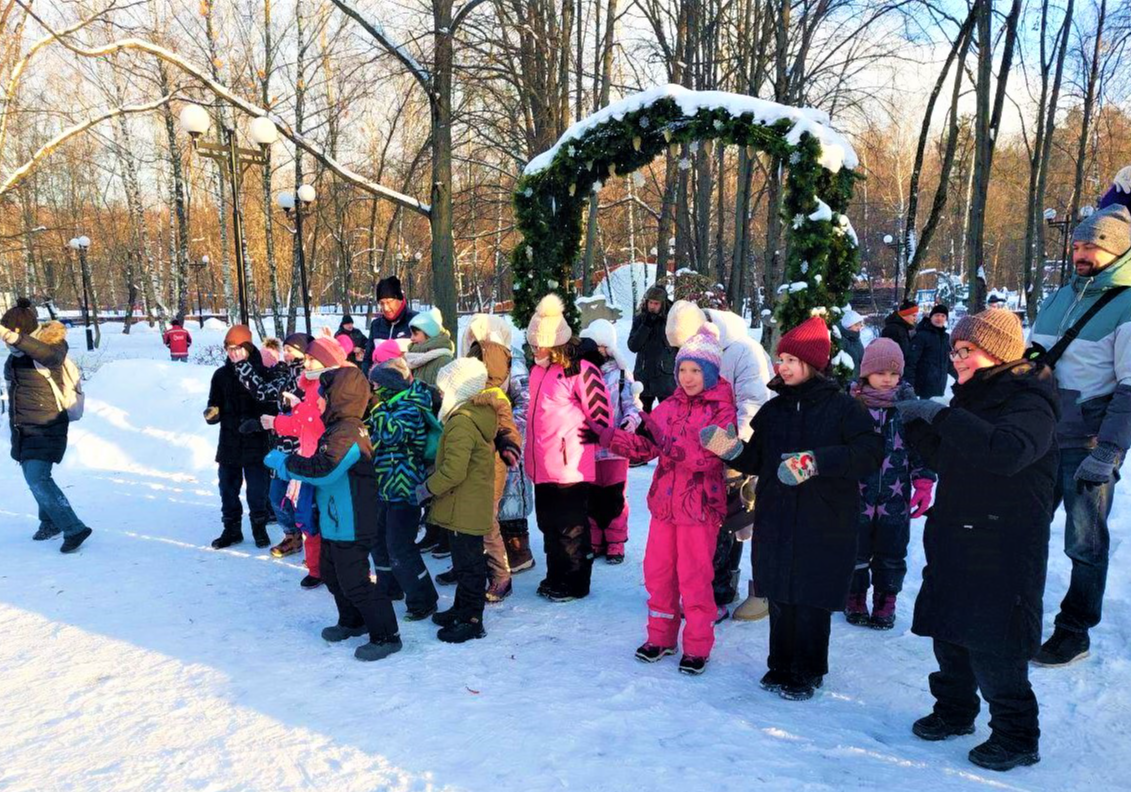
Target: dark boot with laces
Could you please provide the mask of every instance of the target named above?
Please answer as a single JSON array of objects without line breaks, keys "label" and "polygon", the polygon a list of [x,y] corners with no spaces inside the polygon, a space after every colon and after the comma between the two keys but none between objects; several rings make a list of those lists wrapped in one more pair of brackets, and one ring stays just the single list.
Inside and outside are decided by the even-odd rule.
[{"label": "dark boot with laces", "polygon": [[1064,667],[1089,656],[1090,640],[1087,633],[1073,632],[1057,627],[1050,639],[1043,644],[1037,655],[1033,658],[1032,664],[1043,667]]},{"label": "dark boot with laces", "polygon": [[912,726],[912,733],[921,739],[929,741],[942,741],[952,737],[969,735],[974,733],[975,727],[973,722],[954,723],[945,719],[936,713],[931,714],[917,720]]},{"label": "dark boot with laces", "polygon": [[1036,764],[1040,761],[1039,752],[1035,747],[1031,750],[1020,750],[1007,745],[992,735],[990,739],[970,751],[968,757],[973,764],[986,769],[1002,772],[1021,766],[1028,766]]},{"label": "dark boot with laces", "polygon": [[237,523],[230,523],[224,525],[223,531],[219,537],[211,542],[211,546],[215,549],[223,549],[233,545],[241,543],[244,539],[240,525]]}]

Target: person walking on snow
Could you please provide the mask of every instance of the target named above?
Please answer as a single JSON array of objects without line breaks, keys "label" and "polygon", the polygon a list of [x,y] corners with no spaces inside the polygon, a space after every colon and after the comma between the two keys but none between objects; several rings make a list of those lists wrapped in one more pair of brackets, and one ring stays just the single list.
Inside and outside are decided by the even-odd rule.
[{"label": "person walking on snow", "polygon": [[596,477],[596,455],[594,445],[585,441],[581,431],[587,426],[599,432],[611,424],[611,404],[599,366],[580,356],[579,347],[565,318],[562,300],[552,292],[541,299],[527,327],[527,340],[534,353],[535,367],[530,376],[526,444],[524,448],[526,467],[535,484],[535,508],[546,551],[547,573],[536,592],[553,602],[566,602],[589,595],[593,556],[588,518],[590,489]]},{"label": "person walking on snow", "polygon": [[[894,406],[896,401],[914,399],[914,390],[900,380],[904,370],[904,360],[898,345],[890,339],[877,338],[868,346],[862,359],[860,379],[853,383],[849,393],[868,410],[876,430],[884,439],[884,458],[879,470],[865,477],[860,484],[862,507],[860,515],[856,565],[845,614],[849,624],[883,630],[894,627],[897,595],[901,591],[907,568],[906,558],[910,537],[910,520],[922,517],[930,506],[934,474],[926,469],[917,452],[906,443],[903,422]],[[867,594],[870,585],[874,590],[872,612],[868,609]]]},{"label": "person walking on snow", "polygon": [[315,486],[322,538],[320,563],[323,578],[335,601],[338,612],[337,623],[322,630],[322,638],[331,644],[367,634],[370,641],[356,648],[355,658],[365,661],[377,661],[399,651],[403,647],[390,598],[371,580],[369,557],[377,541],[378,505],[376,476],[372,461],[372,451],[362,419],[369,402],[370,386],[358,368],[338,363],[327,367],[313,354],[306,358],[307,375],[319,379],[326,407],[323,417],[326,429],[314,457],[307,458],[273,449],[264,461],[284,480],[295,480]]},{"label": "person walking on snow", "polygon": [[922,740],[935,741],[974,733],[980,694],[989,705],[991,737],[968,753],[969,760],[980,767],[1000,771],[1039,762],[1039,707],[1028,678],[1030,660],[1040,648],[1043,597],[1058,468],[1056,430],[1059,411],[1055,380],[1049,367],[1023,359],[1024,343],[1020,320],[1010,311],[989,309],[962,318],[954,328],[952,357],[958,378],[949,407],[930,400],[897,401],[909,442],[938,475],[935,503],[927,517],[923,537],[926,561],[911,631],[932,639],[939,670],[929,675],[929,687],[936,701],[932,713],[915,722],[911,731]]},{"label": "person walking on snow", "polygon": [[189,349],[192,343],[192,336],[183,326],[183,320],[180,316],[171,320],[170,328],[166,330],[163,336],[163,342],[170,352],[172,362],[188,362]]},{"label": "person walking on snow", "polygon": [[37,313],[28,299],[22,298],[0,318],[0,338],[9,348],[9,355],[4,365],[4,375],[7,385],[11,442],[11,456],[20,466],[29,489],[37,504],[39,525],[32,539],[42,541],[63,533],[62,553],[76,552],[92,532],[75,513],[68,499],[55,482],[52,473],[53,466],[61,462],[67,447],[70,418],[56,396],[64,387],[63,367],[67,357],[66,327],[55,320],[39,326]]},{"label": "person walking on snow", "polygon": [[1131,287],[1131,212],[1123,205],[1115,202],[1078,224],[1073,235],[1074,274],[1070,282],[1044,301],[1033,327],[1030,342],[1049,351],[1064,341],[1070,330],[1101,300],[1111,300],[1083,326],[1053,365],[1060,392],[1061,417],[1057,430],[1060,469],[1055,492],[1057,504],[1063,503],[1066,512],[1064,539],[1065,551],[1073,564],[1070,583],[1054,622],[1055,629],[1033,661],[1039,665],[1058,668],[1089,656],[1091,630],[1100,623],[1110,552],[1109,518],[1122,463],[1131,444]]},{"label": "person walking on snow", "polygon": [[845,393],[838,383],[822,375],[830,363],[831,339],[824,320],[814,316],[783,335],[778,344],[778,374],[768,386],[778,394],[755,414],[751,439],[744,443],[733,428],[708,427],[701,434],[701,444],[739,471],[758,477],[754,517],[753,553],[755,590],[769,599],[770,629],[768,667],[760,686],[790,700],[811,699],[827,673],[831,612],[844,610],[855,562],[860,502],[859,482],[880,466],[884,444],[865,408]]},{"label": "person walking on snow", "polygon": [[634,370],[635,378],[643,387],[640,397],[643,411],[650,412],[654,404],[662,401],[675,391],[674,360],[677,348],[669,344],[664,332],[671,303],[666,290],[663,286],[653,285],[646,292],[633,321],[627,344],[629,351],[636,355]]},{"label": "person walking on snow", "polygon": [[408,347],[411,334],[410,322],[417,314],[408,307],[399,279],[395,276],[388,276],[377,283],[376,294],[379,312],[370,325],[370,333],[362,360],[363,371],[367,374],[372,363],[374,348],[383,341],[394,339],[402,339],[402,351]]},{"label": "person walking on snow", "polygon": [[731,387],[719,374],[722,353],[715,328],[706,324],[679,349],[675,362],[679,388],[645,417],[639,432],[610,426],[601,433],[601,444],[630,459],[659,459],[648,498],[651,519],[644,560],[645,585],[649,593],[647,641],[635,651],[637,659],[650,664],[674,653],[682,615],[686,618],[679,671],[692,675],[704,672],[714,641],[715,604],[711,585],[716,536],[726,514],[726,490],[723,461],[700,446],[699,433],[710,427],[728,427],[733,434],[736,415]]},{"label": "person walking on snow", "polygon": [[[607,564],[623,564],[628,536],[629,509],[625,494],[629,460],[605,448],[597,450],[595,481],[590,492],[589,520],[592,546],[595,557],[605,556]],[[642,414],[636,399],[637,386],[620,356],[615,326],[607,320],[597,319],[581,332],[580,337],[596,343],[598,352],[604,359],[601,369],[613,409],[610,424],[631,433],[640,425]]]}]

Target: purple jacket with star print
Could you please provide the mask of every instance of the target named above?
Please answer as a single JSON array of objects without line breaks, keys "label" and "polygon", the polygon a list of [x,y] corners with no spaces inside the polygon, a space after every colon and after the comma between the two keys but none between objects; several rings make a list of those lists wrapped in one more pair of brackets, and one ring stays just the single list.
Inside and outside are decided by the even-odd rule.
[{"label": "purple jacket with star print", "polygon": [[[880,521],[907,524],[910,518],[909,502],[913,494],[913,482],[922,479],[936,481],[936,475],[926,467],[918,454],[906,443],[903,423],[895,407],[878,408],[865,405],[874,423],[876,431],[884,436],[884,458],[880,468],[860,481],[862,522]],[[913,388],[905,382],[899,384],[894,400],[912,400],[916,398]]]}]

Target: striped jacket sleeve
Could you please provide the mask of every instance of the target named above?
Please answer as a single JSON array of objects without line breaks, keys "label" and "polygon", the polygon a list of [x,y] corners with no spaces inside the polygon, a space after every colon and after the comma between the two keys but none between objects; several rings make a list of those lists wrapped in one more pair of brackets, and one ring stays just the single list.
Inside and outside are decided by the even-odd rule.
[{"label": "striped jacket sleeve", "polygon": [[589,361],[581,361],[579,374],[576,378],[576,387],[580,405],[588,423],[599,433],[612,424],[612,411],[608,391],[601,371]]}]

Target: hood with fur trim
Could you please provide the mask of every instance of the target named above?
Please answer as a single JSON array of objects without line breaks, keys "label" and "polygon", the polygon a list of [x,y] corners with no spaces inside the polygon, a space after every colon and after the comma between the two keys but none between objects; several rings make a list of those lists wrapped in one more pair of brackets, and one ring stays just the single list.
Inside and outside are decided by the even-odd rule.
[{"label": "hood with fur trim", "polygon": [[41,325],[31,336],[46,344],[54,345],[66,341],[67,328],[60,322],[56,321],[50,321]]}]

